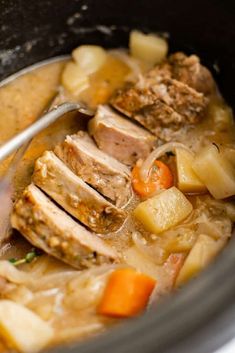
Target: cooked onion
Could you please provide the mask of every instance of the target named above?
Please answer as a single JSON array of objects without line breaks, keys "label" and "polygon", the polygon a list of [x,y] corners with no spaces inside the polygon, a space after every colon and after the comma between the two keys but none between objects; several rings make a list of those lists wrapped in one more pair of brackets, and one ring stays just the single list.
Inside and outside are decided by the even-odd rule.
[{"label": "cooked onion", "polygon": [[160,158],[163,155],[169,152],[174,152],[176,148],[180,148],[188,151],[191,153],[193,152],[185,145],[181,143],[175,142],[169,142],[171,143],[167,143],[159,147],[152,151],[152,152],[148,157],[143,163],[140,170],[140,174],[141,178],[143,181],[147,181],[149,176],[150,171],[156,159]]},{"label": "cooked onion", "polygon": [[86,325],[71,327],[69,326],[59,331],[60,342],[72,341],[71,340],[82,336],[83,337],[95,332],[97,331],[101,332],[100,331],[105,328],[104,324],[102,322],[96,321],[98,322],[92,322]]},{"label": "cooked onion", "polygon": [[10,282],[17,284],[22,284],[27,283],[32,280],[33,277],[32,274],[24,272],[19,270],[13,265],[9,262],[5,260],[1,261],[0,262],[0,276],[6,279]]},{"label": "cooked onion", "polygon": [[132,234],[132,239],[136,247],[142,254],[146,256],[153,262],[158,265],[162,265],[166,258],[166,252],[161,247],[157,246],[146,245],[146,242],[139,232],[135,232],[133,233]]}]

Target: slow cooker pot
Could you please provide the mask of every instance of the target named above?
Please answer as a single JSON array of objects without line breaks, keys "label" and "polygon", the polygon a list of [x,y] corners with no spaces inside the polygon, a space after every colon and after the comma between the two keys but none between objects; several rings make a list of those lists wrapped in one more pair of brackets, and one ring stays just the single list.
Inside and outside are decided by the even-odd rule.
[{"label": "slow cooker pot", "polygon": [[[24,0],[0,0],[0,80],[23,68],[39,61],[55,56],[69,53],[73,47],[83,43],[101,44],[107,47],[127,46],[129,30],[133,28],[164,33],[168,36],[171,50],[182,50],[188,53],[197,53],[212,71],[223,94],[231,106],[235,105],[235,7],[232,1],[206,0],[131,0],[127,1],[123,0],[42,0],[38,1]],[[235,239],[232,239],[227,247],[210,267],[196,279],[179,291],[139,318],[127,321],[106,333],[82,343],[55,348],[54,352],[105,353],[207,353],[212,352],[235,335]]]}]

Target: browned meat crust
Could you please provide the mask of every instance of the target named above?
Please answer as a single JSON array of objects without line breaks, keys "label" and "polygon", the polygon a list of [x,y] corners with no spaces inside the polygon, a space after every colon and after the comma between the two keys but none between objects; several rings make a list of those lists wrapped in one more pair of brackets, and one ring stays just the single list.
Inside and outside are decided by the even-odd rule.
[{"label": "browned meat crust", "polygon": [[96,191],[88,185],[80,178],[73,173],[53,152],[47,151],[36,161],[33,179],[34,183],[44,191],[62,207],[69,213],[91,229],[97,233],[104,234],[118,230],[124,222],[126,215],[124,211],[118,208],[109,202]]},{"label": "browned meat crust", "polygon": [[79,269],[87,268],[96,265],[113,262],[118,258],[116,252],[112,248],[96,235],[91,233],[77,223],[69,216],[50,201],[35,185],[31,184],[25,190],[20,200],[15,204],[11,219],[12,227],[19,231],[34,245],[42,249],[46,252],[71,265]]},{"label": "browned meat crust", "polygon": [[186,85],[178,81],[170,79],[164,79],[162,82],[155,85],[150,88],[147,87],[141,88],[137,85],[132,88],[118,92],[116,96],[113,98],[112,103],[116,109],[137,121],[142,125],[153,133],[158,137],[165,140],[163,128],[167,128],[175,131],[185,124],[195,124],[202,118],[207,104],[207,100],[202,94],[197,92]]},{"label": "browned meat crust", "polygon": [[172,77],[188,85],[198,91],[206,95],[213,93],[215,89],[215,83],[211,74],[209,70],[205,66],[201,65],[200,60],[196,55],[187,56],[183,53],[179,52],[170,56],[169,61],[172,68]]},{"label": "browned meat crust", "polygon": [[214,86],[214,82],[209,71],[201,65],[199,59],[195,56],[188,57],[181,53],[177,53],[171,56],[169,60],[151,70],[145,75],[139,78],[137,83],[118,91],[111,101],[111,104],[118,110],[127,116],[133,118],[160,138],[164,140],[171,138],[170,130],[173,134],[183,126],[197,123],[203,118],[208,102],[208,98],[202,93],[211,92]]},{"label": "browned meat crust", "polygon": [[171,78],[179,81],[184,83],[195,90],[204,94],[209,95],[213,93],[215,89],[215,83],[211,73],[205,66],[201,65],[199,57],[195,55],[188,56],[181,52],[178,52],[173,54],[165,61],[148,72],[147,76],[150,80],[151,77],[156,83],[156,80],[163,79]]},{"label": "browned meat crust", "polygon": [[[141,89],[149,90],[154,97],[155,102],[160,101],[164,103],[169,107],[182,116],[180,120],[181,123],[194,123],[198,122],[203,115],[206,106],[208,101],[204,96],[204,95],[198,92],[191,88],[187,85],[179,81],[172,79],[164,78],[154,84],[151,82],[149,83],[147,79],[144,84],[141,82],[137,84],[137,87]],[[179,123],[179,119],[177,118],[177,123]]]}]

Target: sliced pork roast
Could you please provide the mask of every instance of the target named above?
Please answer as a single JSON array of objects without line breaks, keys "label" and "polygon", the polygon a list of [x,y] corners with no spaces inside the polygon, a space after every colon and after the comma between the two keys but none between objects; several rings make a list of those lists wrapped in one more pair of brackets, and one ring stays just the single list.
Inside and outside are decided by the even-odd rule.
[{"label": "sliced pork roast", "polygon": [[171,78],[177,80],[186,84],[197,91],[207,95],[214,93],[216,87],[215,82],[209,70],[200,63],[200,59],[196,55],[192,55],[188,56],[181,52],[173,53],[166,61],[155,67],[148,72],[147,77],[156,80],[156,76],[159,80],[159,77],[167,79]]},{"label": "sliced pork roast", "polygon": [[205,66],[201,65],[199,57],[195,55],[188,56],[181,52],[179,52],[174,54],[169,57],[169,63],[171,66],[172,77],[179,81],[183,82],[193,88],[197,91],[202,93],[208,95],[214,92],[216,86],[212,76],[209,70]]},{"label": "sliced pork roast", "polygon": [[81,178],[77,176],[52,152],[46,151],[36,162],[33,177],[34,183],[38,186],[69,213],[76,218],[82,223],[97,233],[105,234],[106,233],[116,231],[124,222],[126,215],[123,210],[119,209],[108,201],[96,191],[84,182]]},{"label": "sliced pork roast", "polygon": [[156,138],[144,129],[134,124],[130,121],[117,114],[107,106],[99,106],[96,114],[94,118],[89,121],[89,132],[94,138],[99,148],[103,151],[112,156],[121,162],[128,165],[134,165],[139,158],[145,159],[153,149]]},{"label": "sliced pork roast", "polygon": [[61,210],[42,193],[35,185],[31,184],[25,190],[21,199],[15,204],[11,220],[12,226],[19,231],[34,245],[42,249],[46,252],[79,269],[86,268],[95,265],[99,265],[105,263],[109,263],[117,260],[117,255],[115,251],[101,239],[88,231],[83,227],[77,223],[69,216],[65,212]]},{"label": "sliced pork roast", "polygon": [[114,202],[117,207],[123,207],[130,200],[132,193],[129,168],[115,159],[98,149],[93,141],[86,132],[80,131],[77,135],[67,136],[64,142],[55,148],[55,154],[77,175],[106,197]]},{"label": "sliced pork roast", "polygon": [[[200,82],[208,76],[205,73],[207,69],[202,67],[197,60],[198,73],[193,65],[194,73],[194,78],[189,82],[190,78],[187,79],[187,72],[189,77],[191,68],[189,65],[180,65],[179,54],[178,56],[172,56],[169,61],[165,62],[153,69],[143,76],[134,84],[129,85],[123,89],[118,91],[111,101],[112,105],[119,111],[129,117],[133,118],[157,136],[164,140],[170,140],[172,136],[168,133],[171,129],[172,134],[183,126],[198,123],[203,117],[208,104],[208,100],[205,95],[194,88],[195,87],[200,88]],[[195,61],[195,58],[190,60]]]}]

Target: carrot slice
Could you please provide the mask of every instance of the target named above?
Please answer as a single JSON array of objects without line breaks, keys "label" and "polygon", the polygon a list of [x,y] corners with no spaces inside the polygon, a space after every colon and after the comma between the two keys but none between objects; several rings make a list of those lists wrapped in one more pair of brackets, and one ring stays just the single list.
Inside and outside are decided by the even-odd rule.
[{"label": "carrot slice", "polygon": [[133,269],[129,268],[119,269],[112,273],[109,279],[106,287],[104,293],[103,297],[99,305],[97,310],[99,314],[108,316],[117,317],[130,317],[134,316],[138,314],[145,309],[149,298],[155,286],[156,282],[154,279],[144,274],[138,272]]},{"label": "carrot slice", "polygon": [[149,174],[149,177],[147,181],[142,181],[140,174],[140,167],[136,164],[132,171],[132,185],[135,192],[141,197],[145,198],[153,196],[156,191],[163,189],[167,189],[173,186],[173,176],[168,166],[164,163],[158,160],[156,160]]}]

